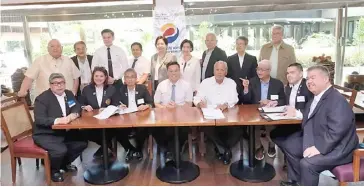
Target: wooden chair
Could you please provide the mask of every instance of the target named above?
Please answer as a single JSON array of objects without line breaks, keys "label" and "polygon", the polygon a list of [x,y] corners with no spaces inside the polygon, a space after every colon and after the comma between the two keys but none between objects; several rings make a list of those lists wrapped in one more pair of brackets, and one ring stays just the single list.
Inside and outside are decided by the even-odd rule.
[{"label": "wooden chair", "polygon": [[349,103],[352,108],[354,107],[355,101],[357,95],[357,91],[353,89],[348,88],[337,85],[334,85],[334,88],[338,90],[345,98],[347,98]]},{"label": "wooden chair", "polygon": [[[6,138],[9,148],[11,159],[12,178],[12,182],[15,183],[16,181],[16,158],[22,158],[20,157],[29,158],[35,158],[44,159],[45,163],[45,169],[46,181],[47,185],[51,185],[51,179],[50,162],[48,152],[34,144],[32,137],[32,133],[33,121],[29,112],[28,107],[24,101],[19,101],[1,108],[1,116],[2,130]],[[18,100],[14,96],[13,100]]]},{"label": "wooden chair", "polygon": [[[341,186],[345,186],[349,182],[356,182],[363,181],[364,179],[364,149],[357,149],[354,151],[353,158],[353,162],[351,163],[335,167],[331,172],[333,173],[337,180],[339,180],[339,185]],[[361,129],[357,129],[357,134],[360,135],[364,136],[364,130],[362,127]]]}]

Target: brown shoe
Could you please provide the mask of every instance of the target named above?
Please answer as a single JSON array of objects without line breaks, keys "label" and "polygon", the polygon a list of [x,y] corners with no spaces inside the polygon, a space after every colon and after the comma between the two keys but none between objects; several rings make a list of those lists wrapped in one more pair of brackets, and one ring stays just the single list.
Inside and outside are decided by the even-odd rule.
[{"label": "brown shoe", "polygon": [[256,148],[255,154],[255,158],[258,160],[263,160],[264,158],[265,153],[264,148],[262,145],[261,148],[260,146],[257,150]]}]

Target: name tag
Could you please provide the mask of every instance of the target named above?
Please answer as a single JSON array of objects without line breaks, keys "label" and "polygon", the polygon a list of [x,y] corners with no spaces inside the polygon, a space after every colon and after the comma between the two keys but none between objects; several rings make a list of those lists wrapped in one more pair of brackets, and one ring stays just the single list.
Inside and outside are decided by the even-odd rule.
[{"label": "name tag", "polygon": [[74,106],[76,105],[74,104],[76,104],[74,100],[69,100],[67,103],[69,107],[70,108]]},{"label": "name tag", "polygon": [[298,96],[297,98],[297,102],[305,102],[305,97],[303,96]]},{"label": "name tag", "polygon": [[140,104],[144,104],[145,103],[143,98],[139,99],[137,101],[138,106]]},{"label": "name tag", "polygon": [[271,100],[278,100],[279,98],[279,96],[277,95],[271,95]]}]

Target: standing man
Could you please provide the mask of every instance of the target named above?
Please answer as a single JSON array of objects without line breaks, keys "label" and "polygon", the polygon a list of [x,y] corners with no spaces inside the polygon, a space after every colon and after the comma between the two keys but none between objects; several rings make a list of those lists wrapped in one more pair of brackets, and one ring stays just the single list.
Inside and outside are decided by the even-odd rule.
[{"label": "standing man", "polygon": [[[227,61],[228,67],[228,71],[229,69],[227,76],[235,81],[237,85],[237,91],[238,93],[242,93],[243,85],[242,87],[242,82],[239,78],[248,80],[252,78],[257,76],[256,70],[257,66],[257,61],[256,57],[246,53],[246,49],[248,45],[248,38],[244,37],[245,36],[241,36],[236,39],[236,49],[237,53],[233,55],[228,57]],[[242,100],[239,100],[238,104],[242,104]]]},{"label": "standing man", "polygon": [[271,61],[272,68],[271,73],[272,77],[280,80],[285,84],[287,83],[286,76],[286,70],[289,64],[296,62],[296,58],[295,54],[294,49],[291,45],[287,44],[283,41],[284,31],[284,27],[280,25],[275,25],[271,28],[272,36],[272,41],[262,46],[261,50],[260,51],[259,61],[266,59]]},{"label": "standing man", "polygon": [[[314,94],[314,98],[309,101],[303,113],[302,130],[291,135],[283,142],[281,147],[287,158],[288,164],[288,181],[282,181],[281,184],[285,186],[290,185],[317,186],[319,182],[319,178],[320,172],[331,169],[337,166],[352,162],[354,150],[358,147],[358,138],[356,131],[355,117],[351,107],[347,101],[330,83],[329,72],[327,68],[322,66],[312,66],[307,71],[307,88]],[[297,113],[294,113],[289,116],[297,116]]]},{"label": "standing man", "polygon": [[201,81],[214,75],[214,64],[218,61],[222,61],[226,62],[227,60],[227,56],[224,50],[223,50],[218,47],[217,46],[217,42],[216,35],[212,33],[208,33],[206,36],[205,42],[207,49],[203,54],[202,57],[201,71],[202,71],[201,77]]},{"label": "standing man", "polygon": [[118,85],[123,84],[122,78],[124,73],[128,67],[128,62],[126,54],[123,49],[117,46],[113,45],[114,37],[114,33],[112,30],[108,29],[104,29],[101,33],[103,40],[103,41],[105,45],[96,50],[94,54],[92,66],[91,70],[92,70],[97,66],[101,66],[105,68],[108,72],[109,76],[108,79],[108,83],[111,84]]},{"label": "standing man", "polygon": [[71,57],[71,58],[76,66],[80,71],[81,75],[79,79],[79,84],[77,92],[77,98],[79,98],[84,87],[88,85],[91,81],[91,77],[92,73],[91,68],[93,55],[87,55],[87,50],[86,45],[83,41],[79,41],[74,44],[74,51],[76,54],[76,56]]},{"label": "standing man", "polygon": [[77,95],[77,93],[79,82],[80,72],[70,58],[62,55],[62,50],[63,48],[60,42],[56,39],[51,39],[48,44],[48,54],[38,57],[32,64],[25,74],[25,77],[22,83],[20,90],[17,95],[20,97],[25,97],[28,91],[31,87],[34,80],[36,80],[35,89],[35,96],[37,96],[49,88],[48,77],[53,73],[59,73],[63,74],[66,80],[66,89],[72,91],[73,95]]},{"label": "standing man", "polygon": [[135,42],[131,45],[131,49],[133,57],[133,58],[129,60],[129,68],[133,68],[136,71],[137,75],[137,84],[145,84],[147,80],[150,73],[151,67],[151,62],[141,55],[143,51],[141,43],[137,42]]}]

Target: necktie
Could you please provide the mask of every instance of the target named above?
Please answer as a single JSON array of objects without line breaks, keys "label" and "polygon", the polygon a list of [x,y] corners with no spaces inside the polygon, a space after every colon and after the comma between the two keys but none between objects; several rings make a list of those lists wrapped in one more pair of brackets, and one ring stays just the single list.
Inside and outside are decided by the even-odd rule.
[{"label": "necktie", "polygon": [[111,57],[110,50],[109,46],[107,49],[108,53],[107,55],[108,57],[108,65],[109,75],[110,77],[114,77],[113,74],[113,69]]},{"label": "necktie", "polygon": [[134,59],[132,66],[133,70],[134,69],[136,62],[138,59]]},{"label": "necktie", "polygon": [[171,101],[175,102],[175,90],[176,84],[175,86],[173,83],[172,88]]},{"label": "necktie", "polygon": [[310,109],[308,117],[311,117],[311,115],[313,112],[318,102],[318,101],[315,100],[317,99],[314,99],[310,107]]},{"label": "necktie", "polygon": [[187,60],[184,64],[183,71],[184,72],[187,64]]}]

